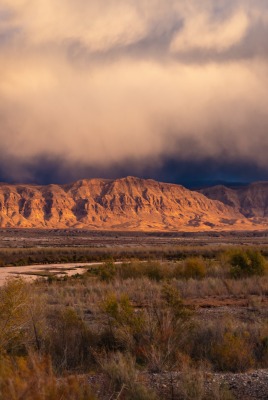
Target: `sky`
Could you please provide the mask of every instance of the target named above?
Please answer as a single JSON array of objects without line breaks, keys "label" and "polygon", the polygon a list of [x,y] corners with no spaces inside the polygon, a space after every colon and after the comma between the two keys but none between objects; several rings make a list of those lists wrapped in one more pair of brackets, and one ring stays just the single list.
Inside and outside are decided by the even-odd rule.
[{"label": "sky", "polygon": [[209,182],[245,182],[268,179],[268,0],[33,0],[0,0],[0,180],[9,182],[64,183],[83,178],[114,178],[131,175],[194,186]]}]

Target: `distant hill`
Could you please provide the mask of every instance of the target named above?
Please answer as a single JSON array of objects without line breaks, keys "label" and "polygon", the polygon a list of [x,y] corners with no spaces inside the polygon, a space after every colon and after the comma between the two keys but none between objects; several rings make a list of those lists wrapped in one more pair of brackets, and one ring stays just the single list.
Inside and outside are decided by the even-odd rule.
[{"label": "distant hill", "polygon": [[268,218],[268,182],[256,182],[246,186],[233,188],[229,188],[225,186],[221,185],[216,186],[199,190],[199,192],[211,199],[220,201],[225,204],[232,207],[236,211],[242,214],[247,218]]},{"label": "distant hill", "polygon": [[268,183],[257,183],[245,188],[234,190],[221,186],[205,189],[198,192],[189,190],[179,185],[163,183],[131,177],[121,179],[111,180],[100,179],[82,180],[66,185],[54,185],[42,186],[17,184],[19,185],[0,184],[0,227],[42,228],[74,228],[132,230],[173,230],[188,231],[244,229],[261,229],[268,228],[268,211],[267,207]]}]

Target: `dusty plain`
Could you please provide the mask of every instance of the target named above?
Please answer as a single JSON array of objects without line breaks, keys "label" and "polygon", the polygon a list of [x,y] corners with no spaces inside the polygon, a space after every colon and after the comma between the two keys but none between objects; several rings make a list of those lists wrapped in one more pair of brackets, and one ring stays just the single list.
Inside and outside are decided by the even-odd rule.
[{"label": "dusty plain", "polygon": [[61,248],[76,247],[99,248],[130,247],[136,248],[141,247],[184,246],[239,245],[244,245],[268,246],[268,230],[264,231],[233,231],[187,232],[155,232],[109,231],[78,229],[17,229],[5,228],[0,230],[0,248],[41,248],[56,247]]}]

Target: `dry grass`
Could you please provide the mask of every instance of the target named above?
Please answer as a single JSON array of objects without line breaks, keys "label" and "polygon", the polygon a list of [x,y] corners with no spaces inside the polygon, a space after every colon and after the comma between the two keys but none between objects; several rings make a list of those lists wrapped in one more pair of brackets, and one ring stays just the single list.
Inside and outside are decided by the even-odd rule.
[{"label": "dry grass", "polygon": [[[138,380],[139,371],[157,372],[182,370],[181,396],[185,399],[205,399],[204,385],[200,365],[206,365],[208,369],[224,371],[242,371],[252,368],[268,368],[268,328],[267,317],[257,317],[258,310],[265,309],[268,290],[268,276],[253,276],[241,279],[231,279],[227,259],[207,260],[199,257],[179,261],[149,262],[133,261],[129,264],[115,266],[107,263],[100,268],[92,268],[85,274],[63,279],[41,280],[30,285],[20,280],[13,280],[0,290],[1,303],[0,308],[0,356],[9,363],[10,357],[21,357],[26,373],[30,373],[32,356],[51,360],[50,368],[54,370],[49,376],[37,365],[37,376],[33,375],[33,381],[40,385],[38,377],[54,389],[54,374],[87,373],[94,371],[105,373],[107,387],[113,395],[128,399],[153,399],[155,394],[145,395],[149,392]],[[0,395],[12,390],[21,394],[20,390],[29,390],[18,381],[19,388],[8,389],[6,372],[0,371]],[[215,399],[230,399],[229,392],[215,387]],[[202,308],[198,308],[202,301],[209,303],[217,313],[203,313]],[[243,301],[243,318],[233,312]],[[84,399],[84,394],[72,388],[75,399]],[[216,310],[225,304],[228,316]],[[19,366],[15,364],[20,377]],[[53,395],[49,400],[58,398]],[[65,386],[60,390],[67,390]]]}]

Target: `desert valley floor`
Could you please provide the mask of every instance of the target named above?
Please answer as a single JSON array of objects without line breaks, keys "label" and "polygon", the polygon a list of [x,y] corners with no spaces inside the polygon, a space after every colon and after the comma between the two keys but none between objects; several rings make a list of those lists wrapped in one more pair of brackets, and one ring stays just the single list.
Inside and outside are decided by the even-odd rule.
[{"label": "desert valley floor", "polygon": [[[122,399],[134,399],[138,390],[148,392],[142,399],[152,399],[233,400],[268,399],[268,369],[266,347],[268,312],[268,274],[234,279],[228,271],[228,256],[238,250],[250,255],[253,250],[268,260],[268,231],[228,232],[131,232],[93,231],[82,229],[0,229],[0,286],[5,291],[5,282],[13,282],[9,279],[22,277],[31,288],[30,292],[34,298],[44,296],[41,314],[46,321],[48,331],[39,333],[43,351],[51,352],[53,347],[56,353],[51,353],[53,367],[57,374],[73,374],[94,393],[92,398],[103,400],[120,398],[122,390]],[[170,318],[170,312],[163,308],[163,291],[176,289],[180,294],[184,309],[193,313],[190,324],[184,327],[186,333],[185,355],[172,351],[173,330],[162,334],[171,335],[167,344],[163,336],[161,340],[156,331],[152,334],[158,350],[153,345],[150,356],[145,332],[137,334],[144,335],[143,350],[122,337],[123,332],[115,318],[109,340],[116,340],[112,347],[103,344],[107,315],[102,305],[114,293],[122,313],[125,296],[129,299],[128,312],[133,312],[133,322],[126,317],[124,329],[135,329],[138,316],[143,314],[153,319],[153,309],[157,316],[156,325],[164,318],[157,329],[165,329],[165,318]],[[63,342],[57,342],[57,334],[62,335],[62,328],[69,337],[68,341],[77,341],[82,327],[89,336],[95,332],[94,342],[83,339],[78,350],[64,348]],[[134,375],[122,377],[119,385],[109,368],[118,368],[129,368]],[[225,356],[225,344],[217,351],[222,353],[211,355],[218,344],[208,344],[220,338],[232,351]],[[168,349],[173,354],[168,363],[164,355]],[[71,320],[67,323],[67,312],[74,313]],[[250,357],[242,351],[241,346],[247,347]],[[67,350],[71,353],[66,360],[64,355]],[[127,379],[135,380],[133,388]],[[225,364],[218,363],[221,356]],[[134,369],[133,359],[139,367]],[[188,276],[188,266],[193,271]],[[59,322],[53,322],[56,314]],[[104,360],[103,350],[108,354]],[[129,349],[124,356],[125,346]],[[194,393],[188,388],[194,386]],[[183,368],[176,366],[182,362]]]}]

